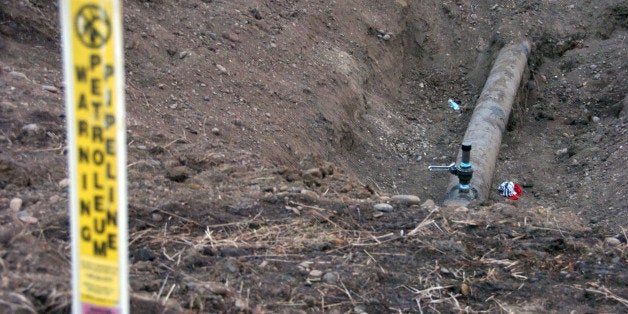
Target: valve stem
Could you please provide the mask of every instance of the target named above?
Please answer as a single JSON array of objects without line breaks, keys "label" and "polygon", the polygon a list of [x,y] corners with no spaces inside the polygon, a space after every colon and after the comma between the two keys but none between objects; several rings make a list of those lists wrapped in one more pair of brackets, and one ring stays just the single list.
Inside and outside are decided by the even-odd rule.
[{"label": "valve stem", "polygon": [[472,189],[470,185],[471,180],[473,175],[473,169],[470,162],[470,153],[472,146],[470,142],[463,142],[462,145],[462,154],[460,166],[458,167],[453,163],[448,166],[428,166],[428,171],[448,171],[452,174],[458,177],[459,181],[458,190],[459,193],[469,193]]}]

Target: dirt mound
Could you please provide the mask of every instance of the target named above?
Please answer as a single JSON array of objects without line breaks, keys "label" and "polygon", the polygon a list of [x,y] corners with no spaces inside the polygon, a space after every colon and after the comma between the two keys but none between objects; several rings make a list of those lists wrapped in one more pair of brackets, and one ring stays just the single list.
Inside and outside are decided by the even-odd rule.
[{"label": "dirt mound", "polygon": [[[371,0],[327,1],[125,1],[124,7],[129,196],[130,282],[134,312],[345,312],[512,311],[516,312],[587,311],[621,312],[628,306],[626,286],[626,209],[624,172],[626,139],[626,3],[610,0],[573,4],[568,1],[392,1],[385,3]],[[0,235],[1,311],[67,312],[70,300],[65,121],[57,2],[44,1],[7,1],[0,3]],[[531,59],[501,148],[494,181],[518,181],[525,191],[519,202],[507,202],[495,193],[487,203],[465,208],[439,208],[449,177],[427,172],[427,166],[453,161],[494,57],[505,44],[526,37],[533,43]],[[397,203],[395,194],[417,195],[420,204]],[[447,106],[450,97],[463,107],[459,115]]]}]

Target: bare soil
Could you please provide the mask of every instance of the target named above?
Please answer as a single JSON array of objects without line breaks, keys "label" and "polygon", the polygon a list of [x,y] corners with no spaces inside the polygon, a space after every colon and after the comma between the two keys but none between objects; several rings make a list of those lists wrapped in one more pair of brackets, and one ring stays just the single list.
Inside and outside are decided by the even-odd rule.
[{"label": "bare soil", "polygon": [[[205,313],[389,313],[468,312],[559,313],[626,312],[628,307],[627,203],[626,192],[627,34],[628,4],[620,0],[579,1],[551,0],[474,1],[394,0],[300,1],[132,0],[124,2],[129,198],[130,284],[132,312]],[[0,12],[0,313],[68,312],[70,308],[70,262],[64,95],[57,1],[2,0]],[[524,195],[514,202],[495,194],[485,203],[455,208],[439,207],[450,175],[429,173],[427,165],[450,163],[457,154],[466,126],[495,57],[503,45],[528,38],[534,47],[502,145],[493,184],[509,179],[523,185]],[[417,195],[420,204],[395,202],[394,194]],[[454,98],[463,108],[461,115],[448,108],[447,98]],[[390,203],[394,210],[383,212],[373,209],[378,203]]]}]

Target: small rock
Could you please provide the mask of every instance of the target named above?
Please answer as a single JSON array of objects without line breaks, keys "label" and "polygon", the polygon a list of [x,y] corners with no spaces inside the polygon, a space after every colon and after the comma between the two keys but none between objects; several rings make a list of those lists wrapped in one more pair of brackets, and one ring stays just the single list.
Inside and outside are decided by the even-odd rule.
[{"label": "small rock", "polygon": [[311,270],[309,274],[312,277],[321,277],[322,275],[322,271],[314,269],[315,270]]},{"label": "small rock", "polygon": [[69,180],[70,179],[66,178],[59,181],[58,186],[61,188],[66,188],[69,184]]},{"label": "small rock", "polygon": [[328,272],[330,273],[325,273],[322,278],[322,280],[326,283],[331,284],[335,284],[338,282],[338,278],[339,278],[338,274],[333,272]]},{"label": "small rock", "polygon": [[313,191],[305,189],[302,189],[300,193],[308,199],[312,201],[315,201],[319,199],[319,197],[317,193]]},{"label": "small rock", "polygon": [[44,140],[46,136],[46,129],[41,126],[37,124],[33,123],[30,124],[26,125],[22,128],[22,130],[21,137],[36,140]]},{"label": "small rock", "polygon": [[322,172],[320,168],[313,168],[303,171],[302,175],[304,178],[307,177],[312,177],[321,178],[322,176]]},{"label": "small rock", "polygon": [[528,178],[524,178],[522,182],[520,183],[521,187],[526,188],[530,188],[534,187],[534,181],[532,179]]},{"label": "small rock", "polygon": [[179,51],[178,57],[179,59],[183,59],[190,54],[189,53],[188,51],[181,51],[180,53]]},{"label": "small rock", "polygon": [[190,173],[189,169],[185,166],[175,166],[177,167],[168,168],[166,172],[166,178],[167,178],[172,181],[177,182],[183,182],[189,178],[190,174]]},{"label": "small rock", "polygon": [[58,93],[59,89],[54,86],[50,85],[42,85],[42,89],[53,93]]},{"label": "small rock", "polygon": [[49,198],[49,202],[52,204],[56,203],[62,200],[62,197],[58,195],[54,195]]},{"label": "small rock", "polygon": [[244,311],[248,310],[249,306],[247,301],[240,298],[236,298],[235,303],[235,307],[240,311]]},{"label": "small rock", "polygon": [[263,18],[263,17],[259,10],[255,8],[251,9],[249,10],[251,11],[249,11],[254,18],[258,20],[264,19]]},{"label": "small rock", "polygon": [[185,283],[185,287],[187,287],[187,289],[192,290],[198,289],[198,283],[193,281],[195,279],[189,278],[184,278]]},{"label": "small rock", "polygon": [[382,36],[382,39],[386,41],[390,40],[391,39],[391,35],[390,34],[386,34]]},{"label": "small rock", "polygon": [[555,153],[556,156],[562,156],[567,154],[568,152],[568,148],[562,148],[564,149],[557,150]]},{"label": "small rock", "polygon": [[314,269],[309,272],[307,280],[312,281],[320,281],[323,274],[322,271]]},{"label": "small rock", "polygon": [[27,80],[28,80],[28,77],[23,73],[15,71],[11,71],[10,73],[9,71],[9,75],[21,78]]},{"label": "small rock", "polygon": [[470,293],[470,287],[465,283],[464,282],[461,286],[461,292],[464,296],[468,296]]},{"label": "small rock", "polygon": [[350,192],[353,188],[354,187],[350,184],[346,184],[344,185],[343,185],[340,191],[342,193],[346,193]]},{"label": "small rock", "polygon": [[218,252],[221,256],[228,257],[236,257],[241,256],[246,254],[246,250],[238,248],[231,247],[227,247],[219,250]]},{"label": "small rock", "polygon": [[432,199],[428,199],[421,205],[421,209],[428,210],[426,211],[431,211],[435,209],[437,207]]},{"label": "small rock", "polygon": [[354,308],[354,312],[356,312],[358,314],[364,314],[368,313],[366,311],[366,306],[364,305],[356,305]]},{"label": "small rock", "polygon": [[13,110],[19,108],[16,105],[7,101],[4,101],[0,102],[0,110],[12,111]]},{"label": "small rock", "polygon": [[618,239],[614,237],[606,237],[604,241],[607,245],[612,246],[619,246],[621,243],[622,242]]},{"label": "small rock", "polygon": [[217,63],[216,68],[219,70],[220,74],[228,74],[228,73],[227,69],[223,66],[219,64],[218,65]]},{"label": "small rock", "polygon": [[314,263],[310,261],[303,261],[297,266],[299,270],[303,273],[303,272],[308,273],[311,265]]},{"label": "small rock", "polygon": [[396,202],[401,204],[410,205],[420,205],[421,200],[418,196],[412,195],[396,195],[391,197],[391,199]]},{"label": "small rock", "polygon": [[593,116],[592,118],[592,122],[597,123],[600,121],[600,118],[596,116]]},{"label": "small rock", "polygon": [[236,43],[240,42],[240,39],[238,35],[234,33],[228,32],[230,33],[223,33],[222,36],[223,38],[232,42]]},{"label": "small rock", "polygon": [[382,212],[390,212],[394,210],[394,208],[392,205],[385,203],[379,203],[374,205],[374,209],[379,211]]},{"label": "small rock", "polygon": [[243,127],[244,126],[244,122],[241,119],[237,118],[232,121],[232,124],[239,127]]},{"label": "small rock", "polygon": [[215,128],[212,128],[211,132],[215,135],[217,136],[221,134],[220,130],[218,128],[214,127]]},{"label": "small rock", "polygon": [[258,266],[260,268],[266,268],[264,267],[268,266],[269,262],[266,260],[262,261]]},{"label": "small rock", "polygon": [[135,254],[136,259],[139,261],[151,261],[155,260],[156,256],[155,255],[150,249],[146,248],[140,248]]},{"label": "small rock", "polygon": [[22,206],[23,202],[23,200],[19,198],[14,198],[12,199],[11,199],[9,207],[13,212],[19,212]]},{"label": "small rock", "polygon": [[236,258],[232,257],[229,257],[225,262],[224,266],[226,267],[227,271],[229,271],[231,273],[236,273],[238,270],[239,269],[238,264]]},{"label": "small rock", "polygon": [[592,141],[595,143],[600,143],[604,137],[602,134],[597,134],[593,137]]},{"label": "small rock", "polygon": [[157,222],[159,222],[163,220],[163,216],[161,214],[157,213],[153,213],[151,216],[152,221]]},{"label": "small rock", "polygon": [[21,211],[16,214],[16,215],[22,222],[30,224],[36,224],[38,223],[38,219],[30,215],[28,212],[25,211]]}]

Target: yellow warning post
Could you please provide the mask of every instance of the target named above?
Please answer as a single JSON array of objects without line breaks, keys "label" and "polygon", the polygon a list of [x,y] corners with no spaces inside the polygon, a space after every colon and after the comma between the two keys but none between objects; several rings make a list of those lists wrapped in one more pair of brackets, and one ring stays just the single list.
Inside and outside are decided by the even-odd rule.
[{"label": "yellow warning post", "polygon": [[126,174],[126,155],[123,50],[120,1],[108,0],[79,0],[75,1],[61,1],[62,27],[67,120],[70,187],[70,205],[73,273],[73,313],[128,313],[127,225]]}]

